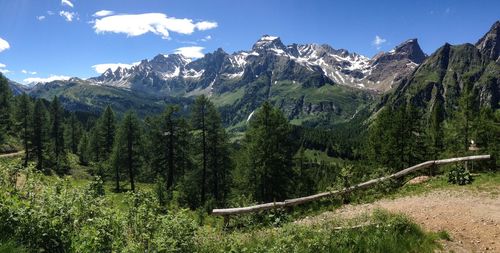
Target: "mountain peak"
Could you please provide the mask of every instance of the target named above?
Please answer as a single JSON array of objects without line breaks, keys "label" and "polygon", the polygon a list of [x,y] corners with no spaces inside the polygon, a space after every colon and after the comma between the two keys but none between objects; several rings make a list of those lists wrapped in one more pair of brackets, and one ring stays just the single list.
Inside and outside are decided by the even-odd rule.
[{"label": "mountain peak", "polygon": [[400,44],[393,49],[388,52],[383,52],[379,53],[372,58],[374,66],[375,65],[382,62],[388,62],[396,60],[402,60],[407,59],[417,64],[421,64],[425,60],[426,56],[420,47],[416,38],[410,39]]},{"label": "mountain peak", "polygon": [[500,59],[500,21],[496,21],[492,26],[488,32],[477,42],[475,46],[485,55],[494,60]]},{"label": "mountain peak", "polygon": [[150,63],[155,64],[163,64],[170,63],[176,65],[184,65],[188,63],[189,63],[190,60],[182,55],[180,54],[169,54],[167,55],[163,54],[159,54],[153,58],[150,62]]},{"label": "mountain peak", "polygon": [[259,50],[274,49],[286,50],[286,46],[282,43],[279,37],[275,36],[268,35],[264,35],[254,44],[253,49],[255,51]]},{"label": "mountain peak", "polygon": [[421,49],[418,43],[418,39],[414,38],[406,41],[402,43],[389,52],[392,53],[406,55],[410,60],[418,64],[422,63],[425,59],[426,57],[424,53]]},{"label": "mountain peak", "polygon": [[258,40],[261,41],[273,41],[281,38],[277,37],[277,36],[266,35],[268,34],[264,35]]},{"label": "mountain peak", "polygon": [[219,47],[215,52],[214,50],[214,54],[219,54],[226,55],[227,54],[224,49]]}]

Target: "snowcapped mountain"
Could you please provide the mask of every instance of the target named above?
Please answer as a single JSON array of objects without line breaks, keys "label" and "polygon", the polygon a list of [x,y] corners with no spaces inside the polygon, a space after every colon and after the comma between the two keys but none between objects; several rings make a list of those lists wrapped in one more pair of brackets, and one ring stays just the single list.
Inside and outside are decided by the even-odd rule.
[{"label": "snowcapped mountain", "polygon": [[[110,86],[144,91],[148,93],[163,93],[169,95],[196,95],[201,93],[208,94],[227,91],[258,79],[260,75],[268,75],[272,82],[285,81],[291,81],[307,86],[314,86],[319,87],[327,83],[347,86],[384,92],[390,89],[394,83],[409,73],[425,59],[425,55],[420,48],[416,39],[406,41],[389,52],[376,55],[373,59],[342,49],[335,49],[328,45],[309,44],[301,45],[296,44],[284,45],[279,37],[264,35],[255,43],[250,51],[242,51],[229,54],[220,49],[194,61],[177,54],[166,55],[160,54],[150,60],[144,60],[139,64],[130,68],[118,68],[113,72],[110,68],[100,76],[88,79],[92,84]],[[227,82],[233,83],[232,87],[228,87]]]},{"label": "snowcapped mountain", "polygon": [[229,54],[220,48],[195,60],[188,59],[179,54],[160,54],[149,60],[143,60],[139,63],[127,68],[109,69],[99,76],[83,80],[74,78],[66,81],[57,81],[36,85],[30,92],[33,96],[49,98],[58,95],[67,107],[76,110],[98,110],[111,102],[122,111],[133,108],[145,115],[153,111],[159,110],[165,101],[185,105],[195,96],[202,94],[208,95],[220,110],[226,125],[237,125],[245,121],[254,110],[264,101],[270,101],[284,111],[290,120],[297,120],[304,124],[326,124],[349,120],[370,105],[379,93],[385,93],[411,73],[426,57],[421,50],[416,39],[406,41],[389,52],[379,54],[370,58],[342,49],[335,49],[328,45],[310,44],[296,44],[286,45],[276,36],[265,35],[256,41],[250,50],[236,52]]},{"label": "snowcapped mountain", "polygon": [[[161,54],[127,68],[109,69],[99,76],[85,80],[75,78],[39,84],[28,90],[30,95],[48,99],[59,96],[64,106],[71,110],[98,111],[111,104],[118,113],[133,109],[143,116],[161,111],[166,104],[176,104],[183,108],[192,102],[194,97],[201,94],[209,95],[211,100],[218,108],[226,126],[231,126],[236,130],[245,126],[245,122],[264,101],[268,101],[281,109],[293,123],[311,126],[321,125],[329,127],[340,122],[345,122],[369,114],[372,108],[379,108],[387,104],[398,104],[407,99],[416,106],[431,108],[436,99],[443,99],[447,108],[454,108],[465,81],[472,83],[480,96],[480,104],[499,108],[499,77],[500,22],[496,22],[491,28],[475,45],[469,44],[452,46],[447,44],[428,57],[423,53],[416,39],[409,39],[388,52],[382,52],[370,58],[342,49],[335,49],[328,45],[312,44],[284,44],[279,37],[266,35],[257,40],[250,50],[228,53],[220,48],[194,61],[177,54],[165,55]],[[381,102],[375,103],[381,96]]]}]

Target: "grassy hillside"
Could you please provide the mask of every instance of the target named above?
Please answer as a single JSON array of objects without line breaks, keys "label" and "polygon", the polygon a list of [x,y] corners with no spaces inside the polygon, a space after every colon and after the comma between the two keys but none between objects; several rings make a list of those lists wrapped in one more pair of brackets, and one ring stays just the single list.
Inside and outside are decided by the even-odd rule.
[{"label": "grassy hillside", "polygon": [[294,81],[277,81],[271,84],[269,80],[263,75],[257,80],[244,86],[219,94],[214,94],[211,98],[215,105],[219,107],[225,123],[230,126],[237,126],[246,121],[250,115],[263,101],[268,100],[275,106],[281,109],[292,124],[298,125],[315,126],[319,125],[326,126],[330,126],[351,120],[358,112],[370,107],[376,99],[377,95],[369,91],[352,88],[346,86],[327,84],[319,87],[305,86]]},{"label": "grassy hillside", "polygon": [[59,96],[61,102],[67,110],[74,111],[82,111],[96,113],[101,112],[106,106],[111,105],[117,113],[122,114],[128,110],[134,109],[141,117],[160,113],[168,103],[174,104],[185,105],[191,103],[191,99],[184,98],[160,97],[156,97],[135,92],[129,90],[106,86],[100,86],[87,84],[82,81],[77,81],[64,84],[53,83],[38,87],[29,93],[31,96],[52,100],[54,96]]}]

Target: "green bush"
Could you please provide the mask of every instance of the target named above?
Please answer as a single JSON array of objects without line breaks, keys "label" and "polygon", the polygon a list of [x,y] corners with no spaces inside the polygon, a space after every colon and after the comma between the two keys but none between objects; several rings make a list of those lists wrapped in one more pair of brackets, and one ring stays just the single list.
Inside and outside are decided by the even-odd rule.
[{"label": "green bush", "polygon": [[170,214],[162,214],[154,194],[149,192],[127,193],[125,201],[128,205],[127,211],[116,209],[106,199],[102,197],[103,191],[102,181],[98,177],[83,188],[73,187],[68,181],[57,178],[50,178],[50,182],[46,183],[46,179],[31,168],[25,171],[27,180],[25,186],[20,191],[14,191],[11,182],[5,175],[10,175],[8,166],[0,165],[0,185],[4,190],[0,192],[0,239],[24,246],[33,252],[192,252],[194,248],[194,238],[197,227],[194,221],[185,211]]},{"label": "green bush", "polygon": [[90,194],[95,197],[104,196],[105,194],[104,183],[100,176],[95,176],[93,180],[90,182],[88,191],[89,193]]},{"label": "green bush", "polygon": [[468,169],[467,169],[462,166],[458,166],[451,170],[448,174],[448,182],[454,184],[462,185],[471,184],[473,180],[473,178]]}]

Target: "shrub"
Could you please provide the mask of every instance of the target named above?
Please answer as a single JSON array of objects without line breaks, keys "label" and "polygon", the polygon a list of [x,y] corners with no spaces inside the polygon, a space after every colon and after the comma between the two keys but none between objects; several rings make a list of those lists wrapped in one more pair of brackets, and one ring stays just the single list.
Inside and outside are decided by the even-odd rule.
[{"label": "shrub", "polygon": [[[163,214],[159,212],[159,205],[154,194],[149,192],[127,193],[125,200],[129,207],[126,211],[114,208],[105,198],[101,197],[103,193],[102,181],[98,177],[83,188],[73,187],[68,181],[57,178],[45,178],[33,170],[26,171],[27,182],[21,190],[13,192],[13,186],[6,178],[10,174],[8,169],[0,164],[0,185],[3,189],[0,193],[0,242],[5,240],[25,247],[32,252],[192,252],[194,248],[194,238],[197,226],[184,210],[174,214]],[[49,183],[44,183],[48,179]]]},{"label": "shrub", "polygon": [[95,176],[93,180],[90,183],[88,189],[88,193],[93,196],[96,197],[104,196],[105,194],[104,183],[100,176]]},{"label": "shrub", "polygon": [[451,170],[448,175],[448,182],[454,184],[462,185],[471,184],[473,180],[473,178],[468,169],[467,169],[462,166],[458,166]]}]

